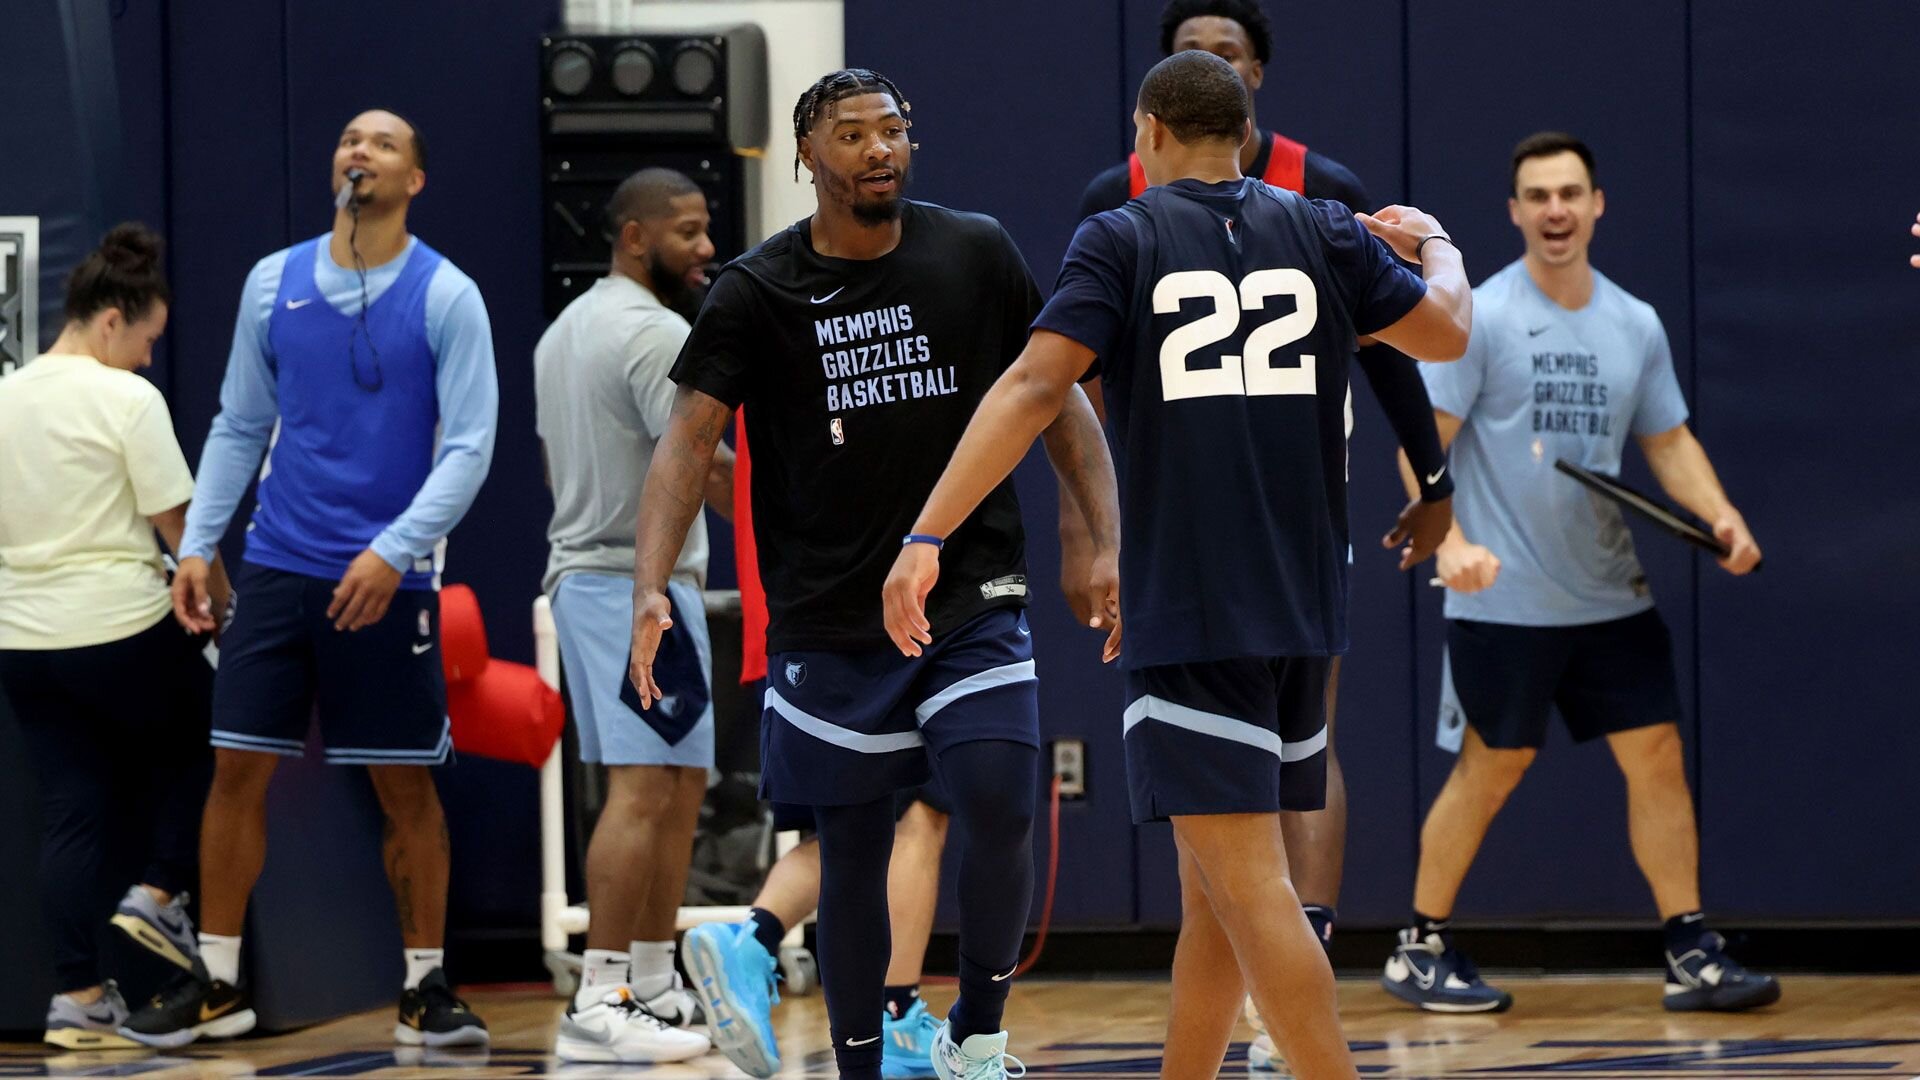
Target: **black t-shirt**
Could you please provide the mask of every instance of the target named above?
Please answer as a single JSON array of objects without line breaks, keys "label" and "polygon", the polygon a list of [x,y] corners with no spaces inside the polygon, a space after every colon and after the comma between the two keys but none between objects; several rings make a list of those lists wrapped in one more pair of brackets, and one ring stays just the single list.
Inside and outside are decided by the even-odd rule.
[{"label": "black t-shirt", "polygon": [[[1005,230],[990,217],[907,200],[898,247],[877,260],[848,260],[822,256],[812,249],[810,218],[790,227],[722,268],[670,375],[677,382],[744,410],[753,459],[751,496],[760,567],[769,609],[768,651],[886,646],[880,591],[902,543],[986,391],[1021,351],[1042,299],[1022,256]],[[999,485],[947,541],[927,612],[936,635],[952,630],[988,608],[1025,605],[1028,593],[1020,512],[1011,479]]]},{"label": "black t-shirt", "polygon": [[[1356,211],[1373,209],[1364,188],[1353,172],[1332,159],[1309,148],[1304,165],[1304,194],[1307,198],[1340,201]],[[1084,191],[1079,216],[1083,220],[1095,214],[1123,206],[1131,197],[1129,162],[1124,161],[1097,174]],[[1259,152],[1246,174],[1255,178],[1265,176],[1273,144],[1273,134],[1261,130]]]}]

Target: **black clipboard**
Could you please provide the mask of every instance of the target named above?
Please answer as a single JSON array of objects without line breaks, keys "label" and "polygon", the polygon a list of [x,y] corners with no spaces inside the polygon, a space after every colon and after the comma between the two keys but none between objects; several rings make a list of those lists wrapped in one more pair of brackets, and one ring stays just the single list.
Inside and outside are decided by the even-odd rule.
[{"label": "black clipboard", "polygon": [[[1556,459],[1555,468],[1595,492],[1618,503],[1676,537],[1722,559],[1730,555],[1730,550],[1708,531],[1678,515],[1657,502],[1613,478],[1599,474],[1564,459]],[[1753,569],[1757,571],[1762,567],[1757,563]]]}]

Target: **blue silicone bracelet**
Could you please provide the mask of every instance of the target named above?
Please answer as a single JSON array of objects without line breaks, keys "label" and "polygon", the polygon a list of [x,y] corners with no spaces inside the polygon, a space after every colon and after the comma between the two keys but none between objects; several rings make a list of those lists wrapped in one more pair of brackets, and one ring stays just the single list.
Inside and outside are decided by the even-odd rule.
[{"label": "blue silicone bracelet", "polygon": [[929,544],[938,549],[944,549],[944,538],[925,534],[915,534],[909,533],[902,539],[902,547],[917,543]]}]

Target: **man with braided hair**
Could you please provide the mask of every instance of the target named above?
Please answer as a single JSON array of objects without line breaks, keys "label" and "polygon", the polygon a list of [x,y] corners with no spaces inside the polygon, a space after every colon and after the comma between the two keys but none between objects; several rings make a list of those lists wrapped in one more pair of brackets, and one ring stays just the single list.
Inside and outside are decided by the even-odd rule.
[{"label": "man with braided hair", "polygon": [[[655,653],[674,616],[665,586],[700,501],[709,461],[734,410],[743,406],[755,460],[751,506],[769,611],[769,676],[762,730],[763,796],[810,809],[820,840],[819,961],[840,1076],[876,1080],[882,1076],[882,999],[890,946],[886,887],[897,793],[937,777],[950,803],[960,857],[960,995],[933,1042],[935,1075],[990,1080],[1008,1075],[1002,1014],[1032,898],[1031,829],[1039,768],[1037,702],[1020,513],[1012,483],[1001,483],[944,540],[949,573],[927,600],[941,643],[909,657],[892,648],[873,601],[916,513],[988,388],[1019,352],[1042,301],[1018,249],[996,220],[905,199],[912,154],[906,101],[888,78],[861,68],[827,74],[802,96],[793,112],[797,159],[815,183],[817,211],[721,269],[671,375],[678,385],[672,420],[652,459],[639,514],[631,675],[644,707],[657,697]],[[708,949],[709,934],[688,942],[687,959],[720,1047],[747,1072],[766,1077],[778,1067],[763,1005],[773,977],[764,951]],[[1083,510],[1117,596],[1117,511],[1111,462],[1087,397],[1076,391],[1045,436],[1054,467]]]}]

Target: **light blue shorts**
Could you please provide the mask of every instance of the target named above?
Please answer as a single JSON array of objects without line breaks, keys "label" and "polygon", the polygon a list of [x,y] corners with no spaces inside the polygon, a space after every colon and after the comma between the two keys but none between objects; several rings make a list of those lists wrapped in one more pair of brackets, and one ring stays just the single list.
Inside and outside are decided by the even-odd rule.
[{"label": "light blue shorts", "polygon": [[643,713],[627,680],[632,630],[632,579],[616,575],[575,571],[560,580],[551,599],[559,640],[565,681],[583,761],[611,765],[664,765],[711,768],[714,760],[714,726],[711,693],[712,654],[702,594],[692,583],[676,580],[668,583],[674,624],[664,639],[654,673],[665,697]]}]

